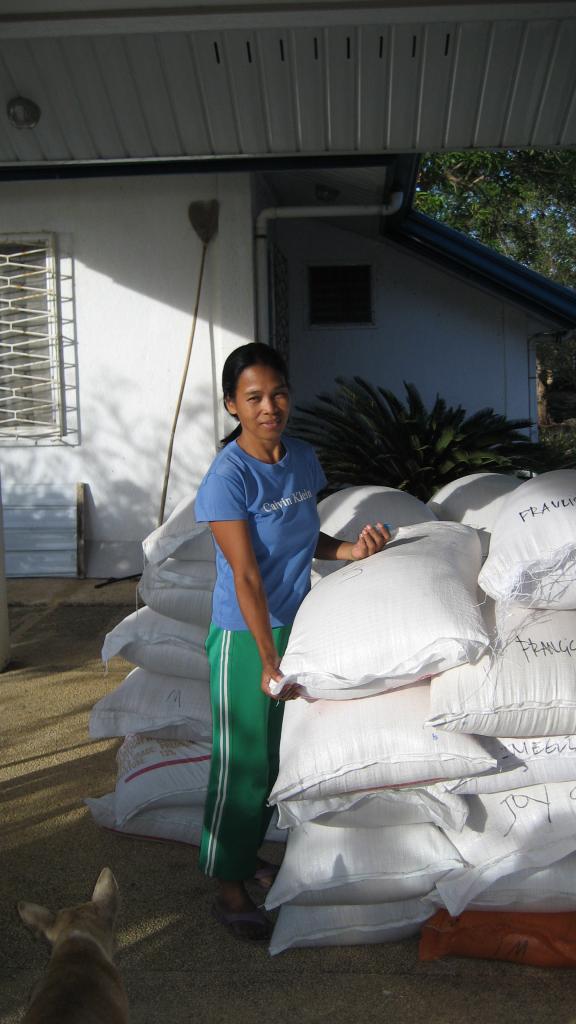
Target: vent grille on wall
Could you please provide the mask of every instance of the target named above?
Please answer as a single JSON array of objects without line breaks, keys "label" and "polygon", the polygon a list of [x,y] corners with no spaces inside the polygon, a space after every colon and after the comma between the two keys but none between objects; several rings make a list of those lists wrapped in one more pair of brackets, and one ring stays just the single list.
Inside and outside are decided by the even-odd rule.
[{"label": "vent grille on wall", "polygon": [[309,266],[309,320],[311,325],[368,324],[373,324],[372,304],[371,271],[370,265],[330,265],[330,266]]}]

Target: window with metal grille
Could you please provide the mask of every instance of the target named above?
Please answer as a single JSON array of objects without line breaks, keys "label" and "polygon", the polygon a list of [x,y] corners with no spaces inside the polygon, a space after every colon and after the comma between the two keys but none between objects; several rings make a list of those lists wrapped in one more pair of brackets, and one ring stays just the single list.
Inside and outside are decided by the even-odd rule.
[{"label": "window with metal grille", "polygon": [[54,240],[52,236],[9,238],[0,235],[0,440],[57,439],[63,434],[63,408],[61,374],[61,346],[58,285]]},{"label": "window with metal grille", "polygon": [[330,265],[308,267],[309,299],[309,317],[311,325],[373,324],[372,305],[371,270],[370,265]]}]

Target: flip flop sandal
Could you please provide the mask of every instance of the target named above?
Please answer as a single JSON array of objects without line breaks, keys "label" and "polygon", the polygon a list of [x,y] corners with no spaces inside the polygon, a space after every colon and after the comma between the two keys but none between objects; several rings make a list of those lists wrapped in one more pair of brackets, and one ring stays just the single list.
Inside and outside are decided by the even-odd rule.
[{"label": "flip flop sandal", "polygon": [[277,876],[279,870],[278,866],[271,864],[260,866],[254,873],[252,880],[264,890],[269,891],[272,887]]},{"label": "flip flop sandal", "polygon": [[272,931],[271,921],[257,908],[251,911],[239,912],[225,911],[216,900],[212,905],[212,913],[216,920],[227,928],[235,938],[246,941],[266,941],[270,939]]}]

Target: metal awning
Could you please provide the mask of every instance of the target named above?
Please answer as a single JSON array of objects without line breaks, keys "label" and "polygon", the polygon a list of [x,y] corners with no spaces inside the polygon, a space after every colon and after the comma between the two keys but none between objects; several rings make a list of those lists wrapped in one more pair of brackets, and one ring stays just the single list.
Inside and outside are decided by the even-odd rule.
[{"label": "metal awning", "polygon": [[[366,3],[362,4],[260,3],[240,6],[234,3],[120,12],[70,10],[70,1],[44,14],[47,3],[21,1],[16,12],[0,14],[0,167],[17,168],[152,161],[187,161],[353,155],[360,160],[380,154],[491,147],[568,147],[576,145],[576,3]],[[17,95],[36,102],[42,113],[36,127],[20,129],[9,122],[5,106]]]}]

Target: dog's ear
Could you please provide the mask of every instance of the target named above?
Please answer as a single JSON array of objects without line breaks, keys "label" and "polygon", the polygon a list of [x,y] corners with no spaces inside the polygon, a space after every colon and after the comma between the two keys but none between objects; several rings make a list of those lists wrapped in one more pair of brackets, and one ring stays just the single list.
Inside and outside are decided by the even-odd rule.
[{"label": "dog's ear", "polygon": [[105,866],[102,870],[97,880],[92,896],[92,901],[106,920],[113,924],[117,916],[119,905],[119,889],[115,878],[110,868]]},{"label": "dog's ear", "polygon": [[48,937],[48,933],[55,921],[55,914],[45,907],[35,904],[21,901],[17,903],[17,910],[24,924],[38,936],[41,935]]}]

